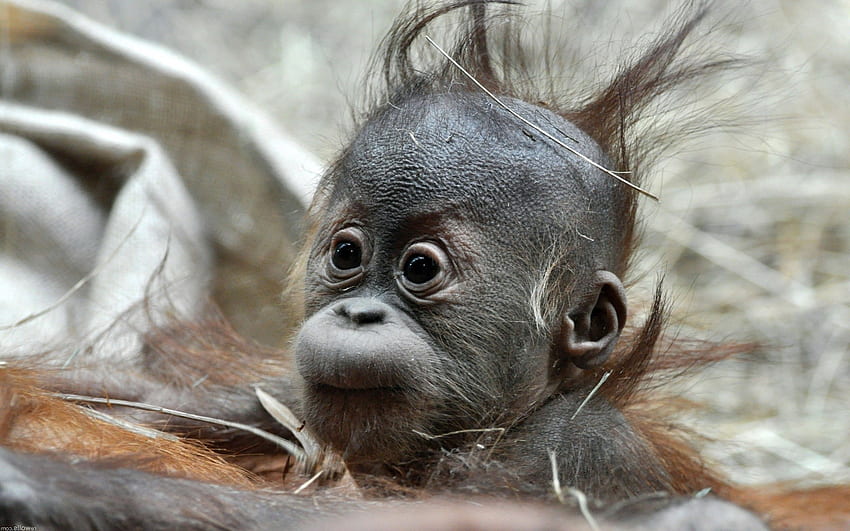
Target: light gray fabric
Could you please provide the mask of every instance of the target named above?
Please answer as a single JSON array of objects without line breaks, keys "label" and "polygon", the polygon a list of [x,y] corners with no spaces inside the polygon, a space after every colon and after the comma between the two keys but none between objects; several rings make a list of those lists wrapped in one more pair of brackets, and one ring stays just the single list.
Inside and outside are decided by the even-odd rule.
[{"label": "light gray fabric", "polygon": [[320,169],[315,160],[277,130],[246,102],[194,65],[160,48],[108,30],[57,4],[24,0],[0,1],[0,356],[18,356],[58,347],[96,358],[125,359],[137,356],[141,335],[152,325],[177,316],[195,317],[211,296],[240,330],[268,344],[283,339],[290,319],[279,293],[300,235],[304,205]]}]

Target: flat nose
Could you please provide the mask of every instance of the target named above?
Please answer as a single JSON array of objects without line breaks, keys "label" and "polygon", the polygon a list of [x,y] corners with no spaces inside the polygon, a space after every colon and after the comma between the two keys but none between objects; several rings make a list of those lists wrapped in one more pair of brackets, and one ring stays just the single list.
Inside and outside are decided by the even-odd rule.
[{"label": "flat nose", "polygon": [[373,299],[360,297],[343,300],[335,306],[334,311],[339,315],[346,317],[352,322],[358,325],[375,324],[379,324],[385,322],[389,312],[389,307],[384,303]]}]

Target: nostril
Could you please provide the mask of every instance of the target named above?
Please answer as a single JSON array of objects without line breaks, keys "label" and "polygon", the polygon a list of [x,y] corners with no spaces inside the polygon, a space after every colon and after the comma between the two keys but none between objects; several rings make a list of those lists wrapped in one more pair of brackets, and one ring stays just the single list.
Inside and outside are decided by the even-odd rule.
[{"label": "nostril", "polygon": [[336,312],[340,315],[344,316],[354,323],[359,325],[384,322],[387,314],[385,305],[379,302],[375,301],[359,299],[345,301],[336,308]]}]

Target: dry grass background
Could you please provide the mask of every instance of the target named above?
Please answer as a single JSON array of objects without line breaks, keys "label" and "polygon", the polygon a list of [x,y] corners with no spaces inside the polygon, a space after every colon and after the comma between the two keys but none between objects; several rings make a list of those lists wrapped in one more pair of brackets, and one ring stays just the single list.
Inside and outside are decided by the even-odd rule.
[{"label": "dry grass background", "polygon": [[[761,342],[766,348],[747,359],[723,363],[679,385],[681,393],[704,404],[689,421],[715,439],[706,441],[706,452],[741,482],[795,479],[816,483],[850,480],[850,141],[850,0],[754,0],[745,6],[720,4],[717,11],[728,14],[711,39],[724,50],[758,56],[764,63],[752,73],[729,80],[725,86],[705,88],[705,96],[730,95],[743,124],[736,135],[718,131],[687,144],[660,163],[650,185],[663,198],[659,206],[645,201],[646,243],[641,269],[648,273],[634,291],[638,299],[647,294],[657,271],[665,272],[682,336]],[[352,94],[356,94],[368,54],[401,7],[402,0],[347,2],[340,0],[159,0],[153,3],[124,0],[71,0],[64,2],[105,23],[174,48],[217,73],[266,110],[303,145],[327,160],[344,141]],[[577,38],[602,37],[607,46],[654,29],[672,2],[625,0],[594,3],[587,21],[594,24]]]}]

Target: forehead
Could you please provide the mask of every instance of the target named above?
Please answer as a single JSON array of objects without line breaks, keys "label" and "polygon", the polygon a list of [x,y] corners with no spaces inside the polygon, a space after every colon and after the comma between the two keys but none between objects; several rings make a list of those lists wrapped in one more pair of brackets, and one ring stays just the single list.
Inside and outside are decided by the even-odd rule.
[{"label": "forehead", "polygon": [[[462,93],[422,96],[400,105],[387,107],[364,125],[334,173],[332,199],[354,201],[369,213],[390,221],[454,210],[487,225],[515,224],[518,217],[562,217],[572,209],[585,208],[584,200],[599,192],[599,173],[570,153],[523,124],[483,94]],[[569,122],[546,110],[517,100],[506,99],[510,107],[551,134],[593,158],[601,159],[602,155],[594,142]]]}]

